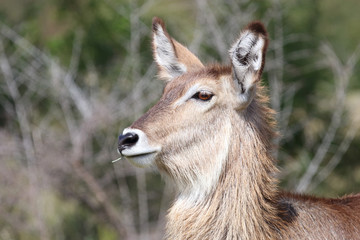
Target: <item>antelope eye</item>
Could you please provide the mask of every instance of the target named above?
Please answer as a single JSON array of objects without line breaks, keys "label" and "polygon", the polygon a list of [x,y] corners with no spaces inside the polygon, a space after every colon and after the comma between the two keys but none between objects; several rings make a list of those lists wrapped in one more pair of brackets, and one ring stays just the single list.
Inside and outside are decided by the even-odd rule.
[{"label": "antelope eye", "polygon": [[208,101],[212,99],[211,98],[215,95],[211,93],[212,92],[201,90],[203,91],[200,91],[196,93],[192,96],[192,98],[197,99],[204,101]]}]

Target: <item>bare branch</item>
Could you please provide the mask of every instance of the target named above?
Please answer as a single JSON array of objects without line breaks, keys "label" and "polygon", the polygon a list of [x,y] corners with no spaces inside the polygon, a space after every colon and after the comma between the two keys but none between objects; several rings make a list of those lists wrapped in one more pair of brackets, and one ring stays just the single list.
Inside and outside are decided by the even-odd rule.
[{"label": "bare branch", "polygon": [[86,119],[90,118],[92,115],[92,110],[91,105],[89,101],[85,96],[84,94],[76,84],[75,85],[74,79],[76,75],[76,73],[78,69],[79,59],[81,51],[81,39],[82,33],[78,31],[76,35],[76,36],[73,47],[73,52],[70,63],[69,70],[66,74],[63,80],[64,84],[68,91],[74,103],[78,108],[81,113],[84,117]]},{"label": "bare branch", "polygon": [[202,16],[202,19],[205,19],[205,25],[209,28],[216,47],[218,53],[222,53],[222,58],[223,60],[227,59],[228,56],[227,51],[227,47],[223,39],[224,39],[224,35],[222,29],[220,28],[212,11],[207,5],[208,3],[204,0],[196,0],[196,2],[198,6],[199,12]]},{"label": "bare branch", "polygon": [[25,152],[25,156],[27,163],[27,167],[30,169],[28,177],[30,182],[30,189],[33,197],[31,197],[32,205],[35,206],[35,213],[37,217],[37,229],[40,233],[41,239],[47,239],[48,234],[44,226],[44,222],[42,209],[40,208],[39,201],[36,200],[36,197],[39,190],[38,188],[39,184],[37,173],[36,161],[37,161],[32,139],[30,123],[29,124],[27,109],[29,109],[22,100],[17,86],[12,71],[11,67],[5,52],[2,39],[0,37],[0,67],[4,77],[5,81],[10,93],[10,95],[14,102],[16,115],[19,123],[19,126],[22,138],[22,144]]},{"label": "bare branch", "polygon": [[326,155],[338,129],[340,126],[344,109],[346,90],[355,64],[351,60],[352,65],[348,66],[348,65],[343,66],[333,50],[329,44],[323,44],[321,49],[326,58],[330,68],[333,70],[336,88],[335,93],[336,100],[334,112],[332,116],[330,124],[316,153],[314,157],[311,161],[305,173],[300,180],[297,186],[296,190],[300,192],[306,191],[309,187],[313,178],[318,170]]},{"label": "bare branch", "polygon": [[310,191],[314,189],[330,175],[335,168],[340,162],[341,161],[344,154],[348,149],[356,134],[359,128],[359,127],[358,123],[357,125],[351,125],[354,127],[350,127],[341,143],[336,152],[329,162],[321,169],[317,175],[316,179],[312,183],[310,187],[309,188]]}]

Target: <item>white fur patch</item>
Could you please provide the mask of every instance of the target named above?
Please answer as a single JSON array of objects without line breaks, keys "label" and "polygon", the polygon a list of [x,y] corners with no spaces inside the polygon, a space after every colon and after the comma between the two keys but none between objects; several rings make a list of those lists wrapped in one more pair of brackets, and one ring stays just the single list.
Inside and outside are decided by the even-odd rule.
[{"label": "white fur patch", "polygon": [[194,85],[190,87],[184,95],[177,100],[174,104],[175,107],[177,107],[183,104],[190,99],[196,93],[201,90],[204,90],[209,91],[205,88],[207,87],[201,87],[200,84],[194,84]]},{"label": "white fur patch", "polygon": [[125,149],[120,153],[125,157],[133,164],[137,166],[142,167],[150,166],[154,165],[155,157],[158,152],[160,152],[161,148],[162,147],[157,146],[153,146],[149,144],[148,139],[145,133],[139,129],[127,128],[123,131],[124,135],[130,132],[133,133],[137,134],[139,138],[138,142],[133,146]]},{"label": "white fur patch", "polygon": [[194,111],[198,111],[205,112],[213,107],[216,102],[217,96],[215,95],[214,94],[210,101],[202,101],[198,99],[193,99],[192,97],[198,92],[205,91],[213,94],[213,91],[208,87],[204,85],[197,83],[196,83],[187,90],[185,94],[175,101],[173,105],[174,109],[181,106],[185,104],[189,101],[192,100],[192,102],[196,105],[192,105],[193,108],[194,106]]}]

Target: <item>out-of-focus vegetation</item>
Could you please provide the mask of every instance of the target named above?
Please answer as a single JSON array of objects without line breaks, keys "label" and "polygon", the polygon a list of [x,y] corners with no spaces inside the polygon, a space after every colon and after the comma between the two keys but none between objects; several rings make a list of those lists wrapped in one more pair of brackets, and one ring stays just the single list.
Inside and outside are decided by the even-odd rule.
[{"label": "out-of-focus vegetation", "polygon": [[57,240],[68,239],[160,239],[170,194],[157,174],[149,170],[135,168],[125,161],[110,162],[119,157],[116,151],[118,134],[158,99],[162,90],[162,83],[155,80],[156,69],[153,63],[150,42],[152,17],[156,15],[165,19],[169,31],[175,38],[184,43],[205,62],[219,61],[228,63],[227,50],[239,32],[249,21],[260,19],[266,24],[271,39],[263,82],[269,86],[272,107],[278,112],[279,130],[281,134],[277,155],[282,172],[280,176],[284,188],[330,197],[353,192],[360,192],[360,136],[358,131],[360,124],[360,63],[360,2],[356,0],[300,0],[225,1],[185,0],[133,0],[2,0],[0,5],[0,176],[0,239],[53,239]]}]

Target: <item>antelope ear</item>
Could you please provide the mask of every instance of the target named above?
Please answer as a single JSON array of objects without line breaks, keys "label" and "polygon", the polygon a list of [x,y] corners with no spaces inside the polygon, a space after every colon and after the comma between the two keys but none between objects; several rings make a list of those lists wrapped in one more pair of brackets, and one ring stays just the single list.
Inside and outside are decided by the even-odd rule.
[{"label": "antelope ear", "polygon": [[169,36],[171,35],[167,33],[164,22],[160,18],[154,17],[152,22],[153,34],[153,49],[154,59],[158,65],[160,78],[170,82],[172,79],[192,70],[197,69],[204,67],[200,60],[192,53],[185,47]]},{"label": "antelope ear", "polygon": [[265,63],[265,56],[268,43],[267,33],[264,25],[260,22],[252,22],[242,31],[238,39],[229,50],[232,66],[232,70],[233,78],[238,96],[240,105],[246,107],[252,100],[255,94],[256,84],[260,79]]}]

